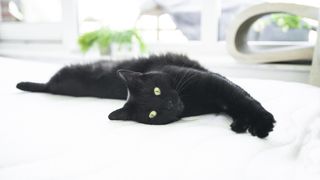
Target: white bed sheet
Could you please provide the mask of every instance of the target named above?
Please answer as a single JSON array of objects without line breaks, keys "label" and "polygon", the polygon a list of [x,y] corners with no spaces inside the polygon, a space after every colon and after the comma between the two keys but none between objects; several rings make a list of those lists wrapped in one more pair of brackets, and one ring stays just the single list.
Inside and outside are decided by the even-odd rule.
[{"label": "white bed sheet", "polygon": [[0,58],[0,180],[21,180],[28,179],[32,180],[55,179],[78,180],[82,179],[125,180],[167,180],[171,179],[198,180],[253,179],[251,180],[272,179],[290,180],[297,179],[320,179],[320,89],[308,85],[276,81],[247,79],[233,79],[262,103],[275,116],[277,123],[274,130],[267,139],[262,140],[247,134],[237,134],[231,131],[229,127],[231,120],[223,115],[206,115],[186,118],[172,124],[161,126],[146,125],[133,122],[115,121],[109,121],[107,115],[113,110],[122,106],[125,101],[93,98],[77,98],[37,93],[23,92],[15,89],[15,84],[20,81],[27,81],[45,82],[60,66],[58,65]]}]

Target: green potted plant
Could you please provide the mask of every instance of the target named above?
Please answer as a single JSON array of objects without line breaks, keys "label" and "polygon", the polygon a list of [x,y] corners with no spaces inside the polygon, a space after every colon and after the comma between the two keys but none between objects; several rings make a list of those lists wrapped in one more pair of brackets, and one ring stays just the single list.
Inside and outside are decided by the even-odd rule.
[{"label": "green potted plant", "polygon": [[283,13],[274,13],[258,20],[253,24],[253,31],[250,32],[249,38],[250,40],[271,41],[307,41],[308,39],[309,31],[314,29],[306,22],[299,16],[291,14]]},{"label": "green potted plant", "polygon": [[81,35],[78,39],[78,43],[80,47],[81,51],[85,53],[94,46],[97,45],[99,49],[101,55],[107,55],[112,53],[112,45],[117,45],[117,50],[120,51],[122,47],[129,47],[129,49],[132,49],[136,42],[137,45],[138,43],[138,47],[140,51],[141,52],[145,52],[146,48],[145,44],[138,32],[134,29],[119,31],[112,30],[108,28],[103,27],[95,31],[85,33]]},{"label": "green potted plant", "polygon": [[310,25],[304,22],[300,16],[290,14],[282,13],[275,13],[271,15],[271,21],[277,25],[277,26],[281,28],[283,32],[287,32],[290,29],[308,29],[308,31],[311,27]]}]

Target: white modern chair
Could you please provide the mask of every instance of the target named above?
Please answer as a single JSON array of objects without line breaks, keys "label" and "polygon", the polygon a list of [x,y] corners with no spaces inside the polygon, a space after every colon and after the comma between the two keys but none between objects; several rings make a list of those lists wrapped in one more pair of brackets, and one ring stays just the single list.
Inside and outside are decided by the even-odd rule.
[{"label": "white modern chair", "polygon": [[227,48],[229,53],[237,60],[249,63],[262,63],[271,62],[292,61],[306,59],[312,60],[312,65],[310,75],[310,83],[316,85],[320,86],[320,25],[318,31],[317,42],[315,46],[293,46],[258,50],[251,47],[247,44],[247,35],[249,30],[251,26],[255,21],[263,16],[274,13],[288,13],[315,20],[320,23],[320,9],[316,7],[295,4],[287,3],[261,3],[263,4],[254,5],[240,13],[234,20],[231,25],[227,33]]}]

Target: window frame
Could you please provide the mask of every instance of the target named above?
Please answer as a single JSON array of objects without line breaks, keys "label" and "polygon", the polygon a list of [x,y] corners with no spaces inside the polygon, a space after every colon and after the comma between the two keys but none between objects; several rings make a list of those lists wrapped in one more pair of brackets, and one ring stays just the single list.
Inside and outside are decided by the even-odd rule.
[{"label": "window frame", "polygon": [[[76,39],[78,35],[78,25],[77,4],[77,0],[70,0],[66,1],[64,0],[60,0],[61,2],[62,13],[61,22],[55,23],[41,23],[7,22],[2,22],[0,25],[0,39],[1,43],[11,42],[18,43],[26,43],[30,44],[35,43],[60,43],[65,46],[69,49],[75,48],[76,43]],[[33,33],[38,32],[40,33]]]},{"label": "window frame", "polygon": [[[62,24],[60,23],[30,23],[10,22],[0,23],[0,40],[5,41],[53,41],[53,42],[57,41],[57,42],[61,41],[62,33]],[[34,32],[44,32],[46,33],[31,33]]]}]

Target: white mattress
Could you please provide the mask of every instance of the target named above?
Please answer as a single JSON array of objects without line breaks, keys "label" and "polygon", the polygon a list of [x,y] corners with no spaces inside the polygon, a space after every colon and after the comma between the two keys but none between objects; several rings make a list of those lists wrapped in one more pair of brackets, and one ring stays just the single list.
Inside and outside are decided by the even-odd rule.
[{"label": "white mattress", "polygon": [[267,139],[260,139],[247,134],[237,134],[231,131],[229,127],[231,120],[223,115],[206,115],[186,118],[172,124],[161,126],[146,125],[133,122],[115,121],[109,121],[107,115],[113,110],[122,106],[125,101],[93,98],[78,98],[37,93],[23,92],[15,89],[15,84],[20,81],[29,81],[44,82],[60,67],[59,65],[39,63],[0,58],[0,161],[0,180],[33,180],[54,179],[79,180],[83,179],[124,180],[175,180],[179,179],[188,180],[207,180],[244,179],[248,180],[277,179],[285,180],[304,179],[320,179],[320,88],[302,84],[276,81],[245,79],[233,79],[262,103],[275,116],[277,123],[274,130]]}]

